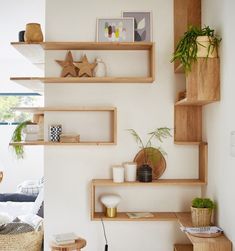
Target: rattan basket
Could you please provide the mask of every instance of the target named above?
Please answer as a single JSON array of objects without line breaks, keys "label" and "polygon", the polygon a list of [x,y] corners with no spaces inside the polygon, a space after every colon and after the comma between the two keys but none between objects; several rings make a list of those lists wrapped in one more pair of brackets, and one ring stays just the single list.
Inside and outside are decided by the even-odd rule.
[{"label": "rattan basket", "polygon": [[194,227],[210,226],[211,224],[211,218],[213,209],[209,208],[197,208],[191,207],[191,209],[192,223]]},{"label": "rattan basket", "polygon": [[18,234],[0,235],[0,250],[3,251],[41,251],[43,238],[43,230],[38,230],[40,231],[33,231],[25,233]]}]

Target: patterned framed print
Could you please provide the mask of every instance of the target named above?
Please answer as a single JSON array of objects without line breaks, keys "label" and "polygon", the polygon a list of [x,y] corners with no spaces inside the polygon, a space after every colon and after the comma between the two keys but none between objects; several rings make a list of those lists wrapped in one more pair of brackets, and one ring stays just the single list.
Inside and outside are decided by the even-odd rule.
[{"label": "patterned framed print", "polygon": [[97,42],[134,42],[134,18],[128,18],[130,17],[126,18],[98,18],[97,21]]},{"label": "patterned framed print", "polygon": [[123,18],[131,17],[134,18],[134,38],[135,42],[148,42],[152,41],[152,12],[150,11],[123,11],[122,14]]}]

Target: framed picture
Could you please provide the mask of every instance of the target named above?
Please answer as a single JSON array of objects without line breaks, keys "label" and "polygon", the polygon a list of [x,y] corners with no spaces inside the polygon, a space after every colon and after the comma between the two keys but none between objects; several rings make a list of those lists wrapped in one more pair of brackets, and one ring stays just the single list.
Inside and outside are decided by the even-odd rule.
[{"label": "framed picture", "polygon": [[98,18],[97,21],[97,41],[100,42],[134,42],[134,18]]},{"label": "framed picture", "polygon": [[137,42],[148,42],[152,41],[152,12],[150,11],[123,11],[122,14],[123,18],[131,17],[134,18],[134,41]]}]

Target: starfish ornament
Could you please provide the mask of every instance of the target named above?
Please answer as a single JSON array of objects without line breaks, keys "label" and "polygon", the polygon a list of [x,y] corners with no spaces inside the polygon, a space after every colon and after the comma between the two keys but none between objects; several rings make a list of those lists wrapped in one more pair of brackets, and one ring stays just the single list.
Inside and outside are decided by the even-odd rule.
[{"label": "starfish ornament", "polygon": [[93,75],[93,71],[96,66],[96,63],[89,63],[86,55],[84,55],[81,61],[82,62],[75,62],[73,63],[75,67],[76,66],[79,70],[78,75],[80,77],[84,76],[87,77],[92,77]]},{"label": "starfish ornament", "polygon": [[61,76],[62,77],[69,77],[67,76],[76,77],[77,75],[77,73],[76,68],[73,63],[73,59],[71,51],[68,51],[68,52],[64,61],[58,60],[55,61],[62,67]]}]

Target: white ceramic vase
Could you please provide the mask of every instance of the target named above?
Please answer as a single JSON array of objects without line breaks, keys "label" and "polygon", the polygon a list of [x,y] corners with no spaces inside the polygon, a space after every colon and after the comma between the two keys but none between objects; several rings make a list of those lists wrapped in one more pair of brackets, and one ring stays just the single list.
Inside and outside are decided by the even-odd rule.
[{"label": "white ceramic vase", "polygon": [[101,58],[96,58],[95,63],[96,61],[96,66],[94,70],[94,76],[97,77],[105,77],[107,76],[107,72],[106,65]]}]

